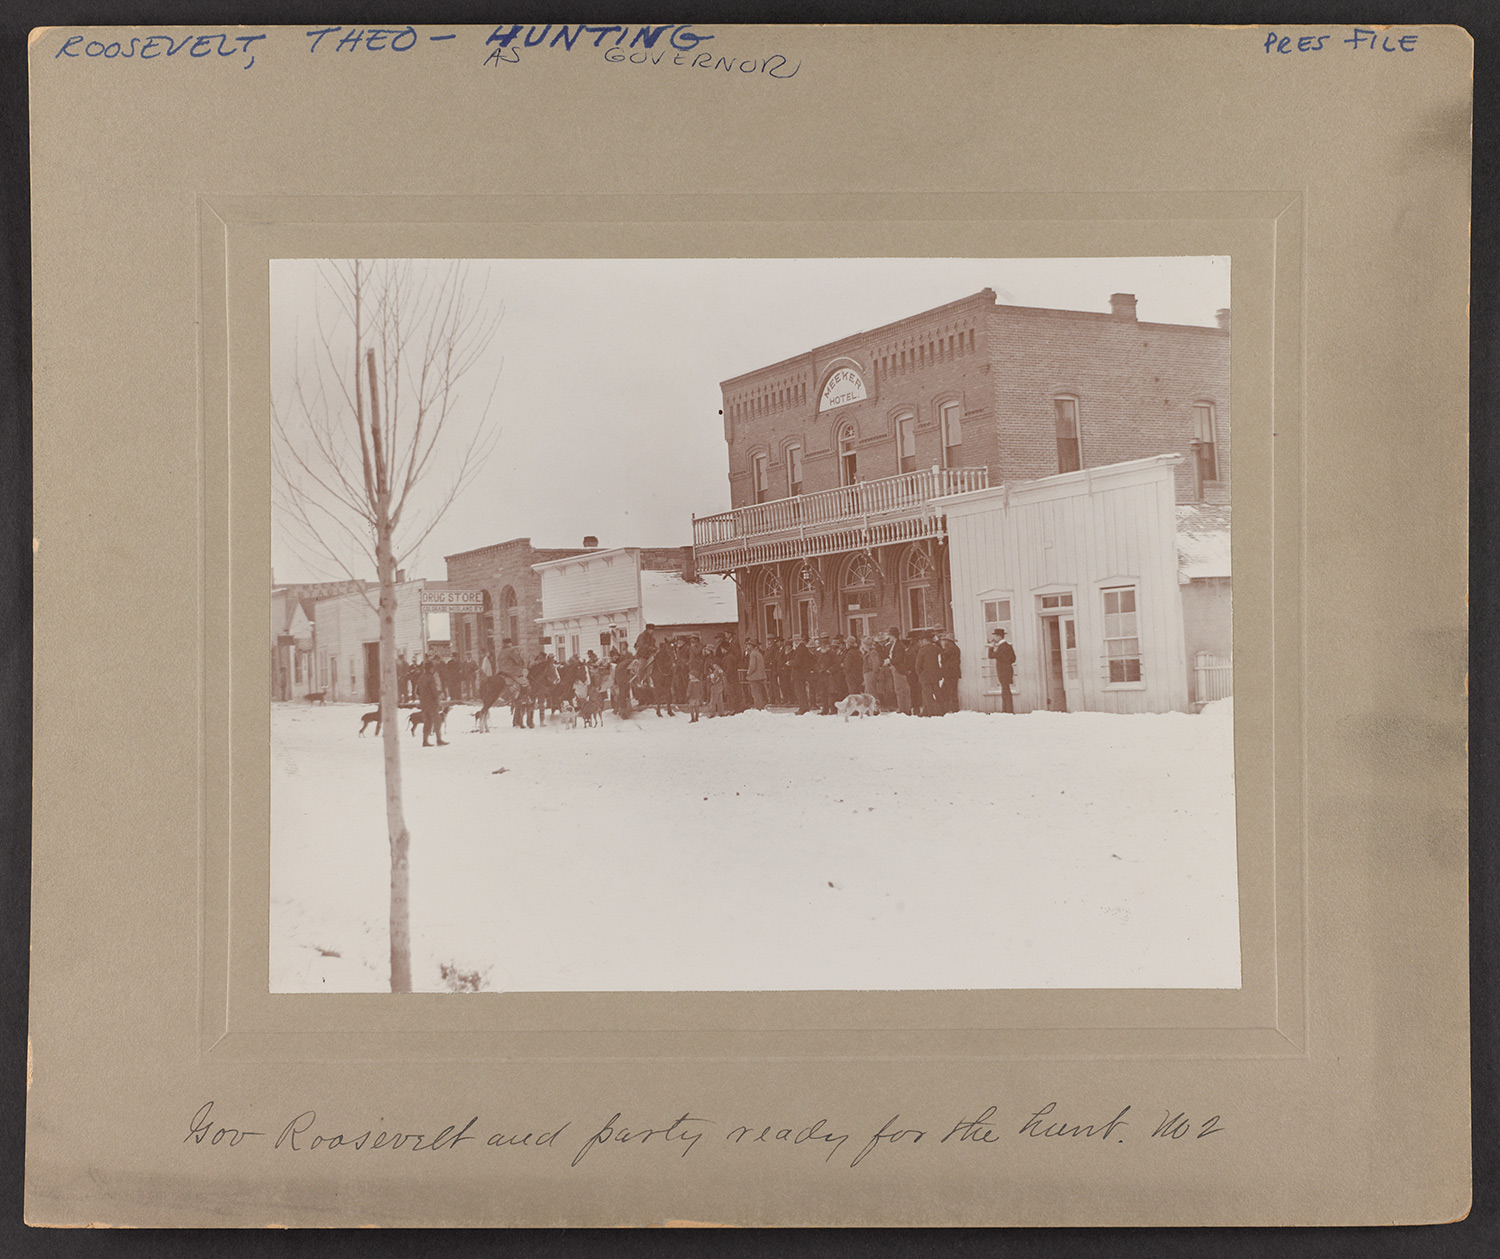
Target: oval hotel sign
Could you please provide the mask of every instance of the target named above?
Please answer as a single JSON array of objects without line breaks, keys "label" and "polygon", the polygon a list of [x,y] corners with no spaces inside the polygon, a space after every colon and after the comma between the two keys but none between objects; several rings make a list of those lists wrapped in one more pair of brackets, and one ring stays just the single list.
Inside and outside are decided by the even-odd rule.
[{"label": "oval hotel sign", "polygon": [[825,385],[821,397],[819,408],[821,412],[866,399],[867,395],[865,385],[858,371],[852,368],[841,368],[833,373]]}]

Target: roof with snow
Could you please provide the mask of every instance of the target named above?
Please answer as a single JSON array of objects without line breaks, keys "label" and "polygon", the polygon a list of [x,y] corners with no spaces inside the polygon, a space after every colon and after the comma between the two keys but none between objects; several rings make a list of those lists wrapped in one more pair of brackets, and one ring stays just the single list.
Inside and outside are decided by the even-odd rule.
[{"label": "roof with snow", "polygon": [[643,618],[650,625],[726,624],[738,622],[738,609],[736,591],[731,578],[705,574],[696,581],[686,581],[680,572],[642,570],[640,575]]},{"label": "roof with snow", "polygon": [[1199,578],[1230,577],[1230,509],[1228,505],[1190,504],[1177,506],[1177,537],[1180,577],[1184,580]]}]

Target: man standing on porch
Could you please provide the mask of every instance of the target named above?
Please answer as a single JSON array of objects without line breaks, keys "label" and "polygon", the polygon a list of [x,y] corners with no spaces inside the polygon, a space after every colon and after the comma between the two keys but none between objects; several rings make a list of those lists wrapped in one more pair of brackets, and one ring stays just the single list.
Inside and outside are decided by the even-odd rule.
[{"label": "man standing on porch", "polygon": [[1005,629],[995,629],[994,639],[988,650],[989,657],[994,661],[997,679],[1002,695],[1002,712],[1014,714],[1012,687],[1016,657],[1015,649],[1006,639]]}]

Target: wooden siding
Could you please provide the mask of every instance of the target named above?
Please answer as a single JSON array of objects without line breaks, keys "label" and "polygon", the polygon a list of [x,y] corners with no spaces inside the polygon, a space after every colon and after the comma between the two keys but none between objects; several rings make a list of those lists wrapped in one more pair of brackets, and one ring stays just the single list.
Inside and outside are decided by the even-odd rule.
[{"label": "wooden siding", "polygon": [[[959,698],[963,708],[999,711],[983,621],[983,597],[992,592],[1012,599],[1011,641],[1016,651],[1015,704],[1018,713],[1045,707],[1045,658],[1038,594],[1072,592],[1076,622],[1078,705],[1082,710],[1126,713],[1188,710],[1186,655],[1176,553],[1174,459],[1147,460],[986,491],[951,501],[947,510],[954,631],[965,663]],[[1104,647],[1103,588],[1118,585],[1135,585],[1140,642],[1142,686],[1109,685]]]},{"label": "wooden siding", "polygon": [[541,621],[548,623],[595,613],[622,612],[640,607],[639,554],[632,550],[620,550],[553,563],[540,568],[541,584]]},{"label": "wooden siding", "polygon": [[[362,699],[364,694],[364,643],[379,641],[379,616],[373,605],[378,605],[379,588],[372,588],[367,596],[357,592],[321,599],[315,604],[315,675],[322,685],[316,689],[330,689],[329,699]],[[395,636],[398,655],[403,652],[410,661],[424,651],[420,599],[423,582],[406,582],[397,587],[398,602],[395,618]],[[329,656],[335,657],[337,682],[331,686],[327,673]],[[353,659],[354,687],[350,687],[350,663]]]}]

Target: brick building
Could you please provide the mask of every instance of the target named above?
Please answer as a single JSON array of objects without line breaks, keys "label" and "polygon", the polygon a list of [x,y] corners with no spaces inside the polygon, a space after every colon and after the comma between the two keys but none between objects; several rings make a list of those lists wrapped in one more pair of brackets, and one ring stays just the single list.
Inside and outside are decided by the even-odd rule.
[{"label": "brick building", "polygon": [[991,487],[1177,452],[1174,493],[1178,503],[1228,504],[1230,475],[1229,312],[1220,312],[1217,328],[1140,322],[1132,294],[1114,294],[1108,314],[1001,305],[988,290],[828,344],[722,382],[724,436],[728,445],[732,511],[693,520],[696,560],[700,571],[736,574],[742,631],[757,637],[862,634],[898,626],[906,632],[953,629],[947,536],[940,499]]},{"label": "brick building", "polygon": [[[453,617],[453,652],[464,659],[476,659],[511,639],[529,661],[541,648],[551,649],[550,636],[543,628],[542,579],[533,566],[594,551],[598,548],[597,538],[586,537],[579,547],[541,548],[533,546],[530,538],[518,538],[445,557],[449,586],[482,591],[485,599],[483,612]],[[664,548],[639,548],[641,568],[656,571],[682,571],[692,567],[692,546]]]}]

